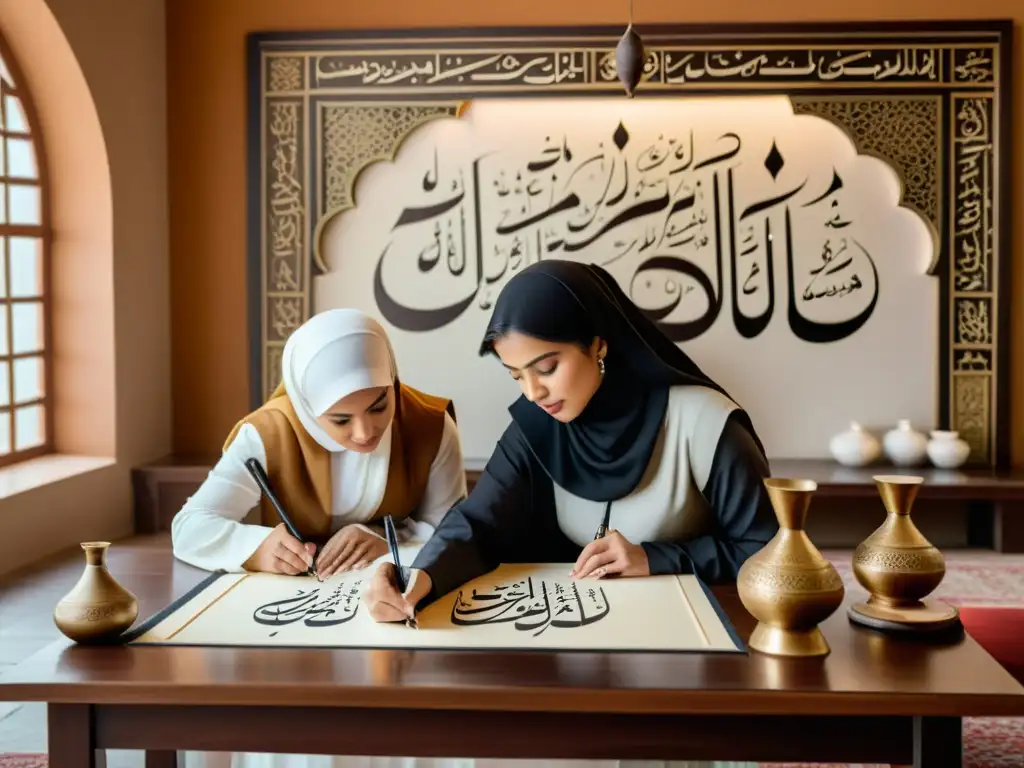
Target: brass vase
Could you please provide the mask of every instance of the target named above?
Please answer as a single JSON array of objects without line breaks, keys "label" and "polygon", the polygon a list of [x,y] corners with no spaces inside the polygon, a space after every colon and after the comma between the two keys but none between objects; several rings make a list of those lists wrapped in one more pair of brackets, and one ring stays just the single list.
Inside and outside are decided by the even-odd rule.
[{"label": "brass vase", "polygon": [[945,563],[941,552],[924,537],[911,519],[910,511],[924,478],[905,475],[880,475],[874,477],[886,511],[885,521],[855,549],[852,560],[854,576],[871,597],[850,607],[849,617],[858,623],[880,629],[939,629],[958,621],[958,609],[937,601],[924,599],[939,586],[945,575]]},{"label": "brass vase", "polygon": [[80,545],[85,552],[86,563],[84,571],[75,586],[56,605],[53,613],[55,624],[62,633],[73,641],[84,644],[110,643],[117,640],[119,636],[133,624],[138,615],[139,606],[135,595],[126,589],[111,575],[106,566],[106,554],[110,542],[85,542]]},{"label": "brass vase", "polygon": [[759,621],[748,642],[750,648],[767,654],[779,656],[825,656],[831,651],[818,625],[835,612],[842,603],[845,593],[843,581],[833,564],[824,558],[804,530],[811,498],[818,486],[813,480],[769,478],[764,481],[781,529],[764,547],[745,562],[738,573],[738,592],[743,605]]}]

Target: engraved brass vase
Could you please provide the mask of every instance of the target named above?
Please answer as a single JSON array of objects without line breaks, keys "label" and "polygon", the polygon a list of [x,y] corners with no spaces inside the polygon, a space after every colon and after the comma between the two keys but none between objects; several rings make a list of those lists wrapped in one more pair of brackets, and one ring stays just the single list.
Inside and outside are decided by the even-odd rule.
[{"label": "engraved brass vase", "polygon": [[921,533],[911,518],[910,511],[924,478],[910,475],[880,475],[874,477],[886,511],[886,517],[882,524],[855,549],[852,560],[853,571],[858,582],[870,595],[869,600],[851,607],[850,617],[867,625],[891,624],[909,626],[914,624],[929,625],[955,620],[959,612],[953,607],[924,599],[938,587],[946,573],[944,557]]},{"label": "engraved brass vase", "polygon": [[804,530],[811,498],[817,487],[815,481],[802,479],[769,478],[764,481],[781,529],[764,547],[745,562],[738,573],[738,592],[743,606],[759,621],[748,642],[749,648],[775,656],[825,656],[831,649],[818,625],[836,611],[844,599],[845,589],[842,579],[833,564],[824,558]]},{"label": "engraved brass vase", "polygon": [[139,608],[136,596],[126,589],[111,575],[106,566],[106,554],[110,542],[82,542],[81,547],[85,552],[86,564],[83,572],[75,586],[56,604],[53,615],[56,626],[66,636],[77,643],[96,644],[113,642],[134,623],[138,615]]}]

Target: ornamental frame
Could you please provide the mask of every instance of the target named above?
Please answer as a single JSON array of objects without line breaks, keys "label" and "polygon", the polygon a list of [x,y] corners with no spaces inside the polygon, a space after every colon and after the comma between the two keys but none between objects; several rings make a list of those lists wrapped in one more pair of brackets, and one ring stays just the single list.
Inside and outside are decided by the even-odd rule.
[{"label": "ornamental frame", "polygon": [[[903,204],[919,212],[937,233],[937,252],[928,272],[940,279],[938,359],[939,427],[958,430],[972,447],[971,464],[997,469],[1010,467],[1009,303],[1011,243],[1009,195],[1012,133],[1012,20],[764,25],[643,25],[646,60],[636,99],[685,95],[783,94],[789,97],[796,111],[829,118],[849,135],[861,153],[873,154],[891,165],[903,181]],[[409,131],[435,118],[458,115],[467,101],[489,97],[625,96],[616,72],[614,49],[624,27],[288,32],[251,34],[248,39],[248,289],[251,406],[256,408],[278,384],[283,343],[311,312],[313,276],[326,270],[319,253],[319,236],[326,221],[355,205],[353,192],[358,173],[375,161],[392,159]]]}]

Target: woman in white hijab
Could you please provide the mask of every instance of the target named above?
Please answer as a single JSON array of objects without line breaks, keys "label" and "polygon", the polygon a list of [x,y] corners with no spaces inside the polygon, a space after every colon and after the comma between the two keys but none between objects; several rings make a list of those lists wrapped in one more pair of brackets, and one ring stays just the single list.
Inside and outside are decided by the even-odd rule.
[{"label": "woman in white hijab", "polygon": [[[465,472],[451,401],[419,392],[400,382],[392,348],[382,325],[355,309],[335,309],[316,314],[289,336],[283,355],[283,383],[263,406],[244,418],[229,435],[222,456],[199,489],[172,520],[172,538],[175,557],[206,570],[305,573],[314,562],[318,577],[368,565],[388,551],[379,520],[390,513],[402,534],[425,541],[446,511],[466,494]],[[266,469],[270,484],[301,535],[309,541],[305,546],[292,537],[244,465],[253,457]],[[245,519],[258,504],[260,520],[250,523]]]}]

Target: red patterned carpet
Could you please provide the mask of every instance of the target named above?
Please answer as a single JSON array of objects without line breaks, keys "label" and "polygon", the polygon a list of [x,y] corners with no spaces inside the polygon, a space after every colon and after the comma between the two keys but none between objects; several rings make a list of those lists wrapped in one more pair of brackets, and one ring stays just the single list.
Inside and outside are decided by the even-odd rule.
[{"label": "red patterned carpet", "polygon": [[[959,559],[955,554],[948,557],[946,577],[933,595],[955,605],[972,605],[1024,607],[1024,556],[1018,555],[995,556],[983,555],[973,559]],[[850,592],[864,593],[853,575],[849,555],[824,552],[840,571]]]},{"label": "red patterned carpet", "polygon": [[0,754],[0,768],[46,768],[47,764],[47,755],[43,754],[30,754],[9,753],[5,754]]},{"label": "red patterned carpet", "polygon": [[[1024,556],[984,556],[968,559],[953,555],[947,559],[947,575],[934,596],[960,606],[991,606],[1024,607]],[[968,718],[964,720],[965,768],[1024,768],[1024,718]],[[9,753],[0,755],[0,768],[47,768],[46,754],[27,754]],[[762,763],[763,768],[890,768],[886,765],[821,763]],[[851,573],[848,553],[824,552],[837,566],[850,592],[863,592]]]}]

